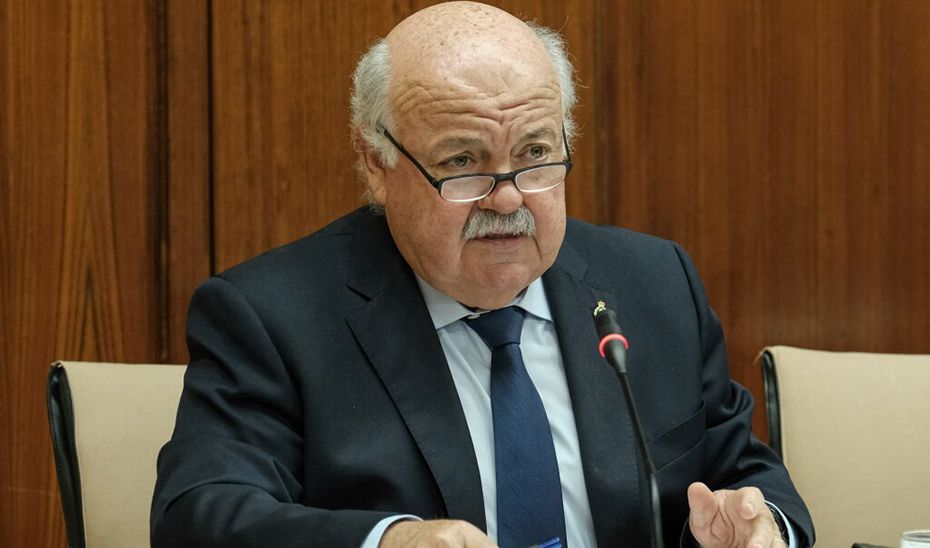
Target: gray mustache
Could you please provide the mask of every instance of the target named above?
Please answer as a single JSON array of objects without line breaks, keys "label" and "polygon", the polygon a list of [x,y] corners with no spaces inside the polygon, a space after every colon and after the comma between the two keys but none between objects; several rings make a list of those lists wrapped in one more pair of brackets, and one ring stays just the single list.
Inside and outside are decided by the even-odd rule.
[{"label": "gray mustache", "polygon": [[479,209],[470,215],[462,232],[462,239],[467,241],[476,238],[481,238],[493,234],[501,234],[535,236],[535,219],[529,209],[525,205],[509,214],[501,214],[492,210]]}]

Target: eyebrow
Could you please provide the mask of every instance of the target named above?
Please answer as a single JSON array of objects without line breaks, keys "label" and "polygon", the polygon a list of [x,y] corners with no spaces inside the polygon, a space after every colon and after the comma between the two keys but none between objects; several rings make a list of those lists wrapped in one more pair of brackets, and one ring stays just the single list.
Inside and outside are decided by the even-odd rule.
[{"label": "eyebrow", "polygon": [[550,128],[543,128],[523,135],[519,142],[537,140],[544,137],[552,139],[557,139],[557,133]]},{"label": "eyebrow", "polygon": [[451,137],[438,142],[433,148],[434,153],[445,153],[459,150],[464,148],[479,147],[485,144],[485,140],[480,138],[468,137]]},{"label": "eyebrow", "polygon": [[[433,149],[435,153],[440,155],[466,148],[479,147],[486,144],[486,140],[481,138],[469,137],[451,137],[438,142]],[[557,136],[556,132],[550,128],[542,128],[523,135],[518,142],[531,141],[546,138],[556,140]]]}]

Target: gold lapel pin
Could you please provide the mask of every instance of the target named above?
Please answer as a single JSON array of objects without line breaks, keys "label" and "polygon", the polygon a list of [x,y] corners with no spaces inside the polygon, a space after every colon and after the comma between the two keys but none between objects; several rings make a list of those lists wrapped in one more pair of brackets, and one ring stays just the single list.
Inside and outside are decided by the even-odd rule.
[{"label": "gold lapel pin", "polygon": [[597,305],[594,310],[593,314],[596,318],[598,314],[606,310],[606,306],[604,302],[602,301],[598,301]]}]

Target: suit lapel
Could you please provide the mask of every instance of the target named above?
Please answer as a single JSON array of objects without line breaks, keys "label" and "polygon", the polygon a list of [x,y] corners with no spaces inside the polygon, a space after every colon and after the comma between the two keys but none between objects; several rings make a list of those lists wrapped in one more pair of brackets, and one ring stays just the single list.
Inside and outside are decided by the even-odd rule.
[{"label": "suit lapel", "polygon": [[363,215],[358,225],[353,245],[353,264],[348,285],[370,300],[346,319],[349,325],[396,406],[438,485],[450,518],[467,520],[482,529],[487,529],[478,466],[464,414],[441,346],[415,278],[395,247],[384,219]]},{"label": "suit lapel", "polygon": [[617,306],[613,295],[585,283],[586,261],[565,241],[555,264],[543,277],[547,297],[553,316],[563,359],[577,427],[584,474],[598,546],[609,547],[621,543],[634,546],[649,542],[644,538],[639,540],[637,531],[642,531],[640,497],[640,466],[620,385],[616,375],[597,350],[598,341],[592,314],[598,300],[604,300],[608,306]]}]

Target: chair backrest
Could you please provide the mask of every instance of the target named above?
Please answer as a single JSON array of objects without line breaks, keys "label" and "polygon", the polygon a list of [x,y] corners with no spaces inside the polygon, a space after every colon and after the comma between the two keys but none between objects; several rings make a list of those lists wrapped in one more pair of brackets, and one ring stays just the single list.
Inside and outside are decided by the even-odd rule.
[{"label": "chair backrest", "polygon": [[898,547],[902,531],[930,527],[930,355],[905,355],[827,352],[780,346],[766,348],[762,354],[770,437],[774,449],[778,450],[795,484],[811,511],[819,546],[847,548],[855,542]]},{"label": "chair backrest", "polygon": [[156,475],[156,460],[159,450],[169,439],[173,430],[186,366],[70,362],[58,362],[51,367],[47,393],[49,417],[69,544],[73,548],[121,548],[149,546],[149,516]]}]

